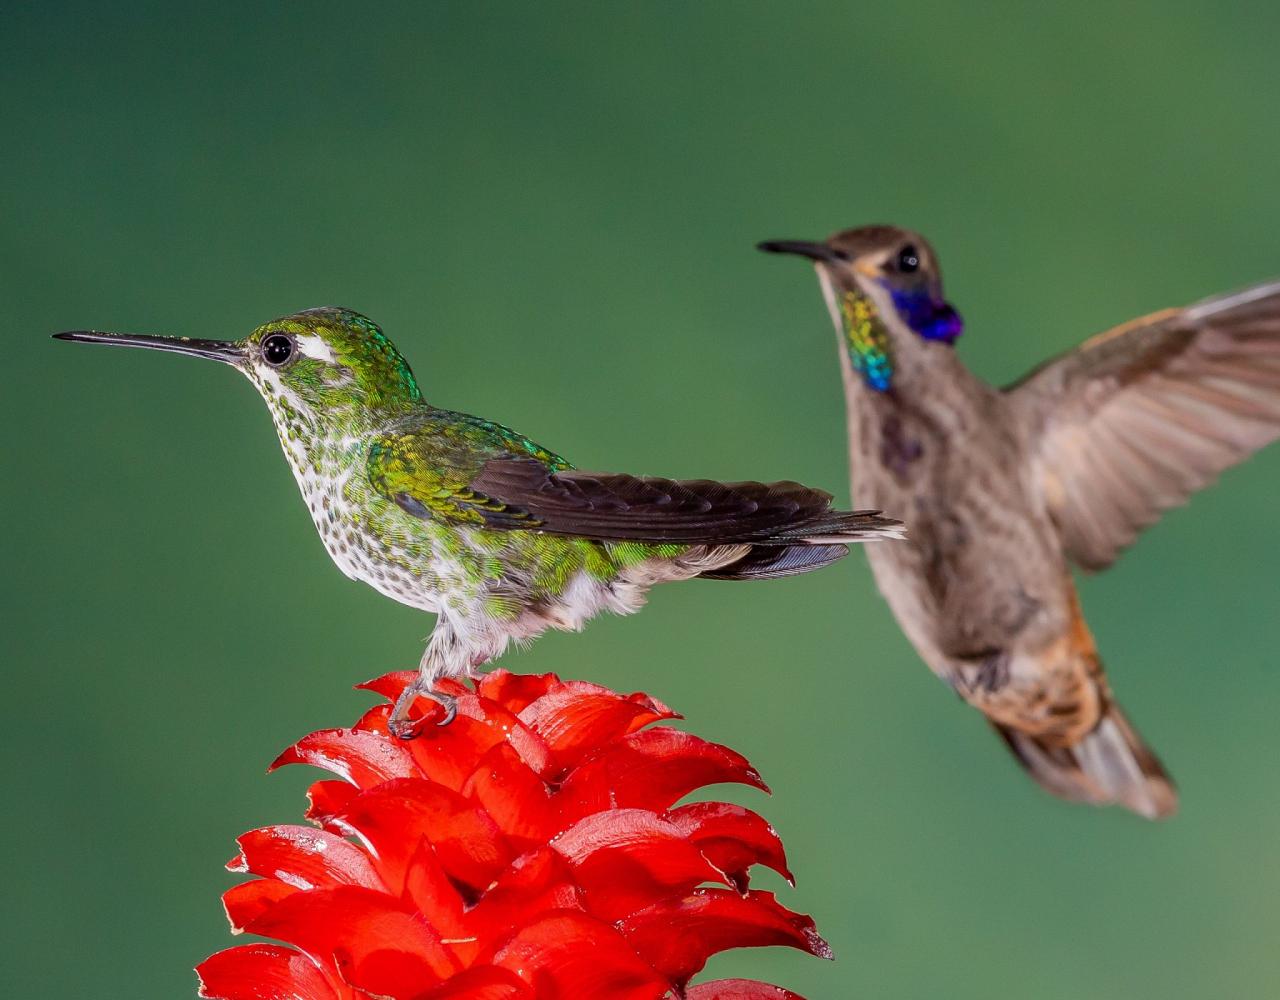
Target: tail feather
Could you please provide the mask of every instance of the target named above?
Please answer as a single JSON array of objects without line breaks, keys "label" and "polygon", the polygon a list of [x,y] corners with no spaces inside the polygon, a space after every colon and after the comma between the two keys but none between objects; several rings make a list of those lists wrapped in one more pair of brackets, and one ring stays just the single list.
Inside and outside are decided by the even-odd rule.
[{"label": "tail feather", "polygon": [[1054,746],[1028,734],[998,724],[992,723],[1010,749],[1034,780],[1051,793],[1065,799],[1098,805],[1119,804],[1148,819],[1166,818],[1177,810],[1177,795],[1175,785],[1152,750],[1145,744],[1116,704],[1111,703],[1096,727],[1071,747]]},{"label": "tail feather", "polygon": [[753,547],[747,554],[734,562],[700,574],[700,578],[722,580],[759,580],[780,578],[800,574],[823,567],[847,555],[849,551],[845,544],[819,545],[805,543],[785,546],[774,545]]},{"label": "tail feather", "polygon": [[896,519],[881,516],[881,512],[872,510],[852,511],[831,510],[772,532],[766,537],[756,540],[756,544],[769,545],[800,543],[811,545],[841,545],[883,539],[903,539],[906,531],[904,524]]},{"label": "tail feather", "polygon": [[699,574],[700,578],[726,580],[764,580],[797,575],[829,565],[847,554],[849,545],[860,542],[903,538],[905,529],[902,522],[881,516],[879,511],[825,511],[818,515],[790,524],[752,542],[751,550],[733,562]]}]

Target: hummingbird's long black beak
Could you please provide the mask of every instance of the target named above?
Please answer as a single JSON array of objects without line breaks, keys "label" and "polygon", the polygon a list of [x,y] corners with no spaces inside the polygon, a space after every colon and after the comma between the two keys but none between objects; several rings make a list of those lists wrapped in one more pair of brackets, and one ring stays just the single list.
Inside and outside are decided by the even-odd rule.
[{"label": "hummingbird's long black beak", "polygon": [[800,255],[811,259],[833,264],[847,262],[848,259],[846,255],[822,242],[817,242],[794,240],[768,240],[757,244],[757,249],[772,253]]},{"label": "hummingbird's long black beak", "polygon": [[68,331],[53,335],[55,339],[77,342],[94,343],[159,350],[195,356],[237,365],[243,361],[244,356],[240,347],[234,342],[178,337],[107,333],[94,331]]}]

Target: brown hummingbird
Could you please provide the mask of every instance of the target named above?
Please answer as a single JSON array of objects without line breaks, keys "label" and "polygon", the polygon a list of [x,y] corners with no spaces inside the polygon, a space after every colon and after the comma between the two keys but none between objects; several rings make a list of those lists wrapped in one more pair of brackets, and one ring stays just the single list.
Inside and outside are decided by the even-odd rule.
[{"label": "brown hummingbird", "polygon": [[1280,436],[1280,280],[1139,318],[1093,338],[1001,390],[970,373],[952,348],[964,325],[945,299],[937,256],[921,235],[890,225],[846,229],[823,242],[768,240],[760,249],[811,258],[837,333],[847,404],[849,446],[855,505],[892,510],[909,526],[906,543],[867,549],[876,581],[905,633],[930,668],[985,715],[1029,774],[1047,790],[1068,800],[1122,805],[1148,818],[1168,816],[1178,805],[1173,781],[1116,704],[1079,604],[1069,565],[1093,571],[1108,567],[1139,532],[1224,470]]}]

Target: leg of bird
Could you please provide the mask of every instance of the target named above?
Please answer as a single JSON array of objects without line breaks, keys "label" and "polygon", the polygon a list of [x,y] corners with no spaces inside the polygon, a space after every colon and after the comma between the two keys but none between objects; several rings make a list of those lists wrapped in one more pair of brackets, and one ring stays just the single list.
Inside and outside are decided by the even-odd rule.
[{"label": "leg of bird", "polygon": [[414,700],[421,696],[439,704],[443,710],[443,717],[436,722],[439,726],[449,725],[457,714],[457,697],[437,689],[436,685],[441,677],[462,675],[470,665],[465,655],[459,668],[458,659],[461,651],[453,628],[446,619],[441,618],[432,632],[420,662],[418,676],[401,692],[387,721],[388,731],[397,738],[407,740],[418,736],[418,727],[415,721],[409,719],[408,714]]},{"label": "leg of bird", "polygon": [[973,696],[980,694],[991,695],[997,693],[1008,684],[1011,678],[1010,656],[1007,651],[996,649],[974,658],[961,661],[952,671],[948,677],[948,681],[959,696],[965,700],[971,700]]},{"label": "leg of bird", "polygon": [[1005,686],[1010,681],[1010,658],[1008,653],[1004,651],[994,651],[985,658],[978,670],[973,685],[975,689],[979,688],[990,694],[994,694]]}]

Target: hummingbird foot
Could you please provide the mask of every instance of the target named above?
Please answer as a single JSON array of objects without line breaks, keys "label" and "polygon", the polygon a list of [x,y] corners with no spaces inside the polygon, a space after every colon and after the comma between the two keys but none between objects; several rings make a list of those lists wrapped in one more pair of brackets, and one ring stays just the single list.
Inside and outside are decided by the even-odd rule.
[{"label": "hummingbird foot", "polygon": [[426,717],[410,720],[409,712],[415,700],[422,697],[439,705],[443,712],[435,724],[439,726],[448,726],[457,715],[457,696],[438,689],[437,682],[444,677],[457,677],[466,673],[466,647],[461,643],[452,623],[442,619],[438,622],[429,639],[420,662],[418,675],[405,688],[397,699],[387,721],[388,732],[399,740],[411,740],[419,735]]},{"label": "hummingbird foot", "polygon": [[401,692],[387,721],[388,732],[398,740],[411,740],[419,735],[423,719],[410,719],[409,712],[412,704],[420,696],[438,704],[443,711],[442,717],[436,721],[436,725],[445,726],[451,723],[457,715],[457,697],[436,689],[419,676]]},{"label": "hummingbird foot", "polygon": [[947,679],[956,694],[965,701],[970,701],[977,696],[988,696],[996,694],[1011,681],[1010,655],[1005,651],[993,650],[980,659],[976,657],[963,661],[950,672]]},{"label": "hummingbird foot", "polygon": [[982,691],[988,694],[994,694],[1007,685],[1011,679],[1010,658],[1005,651],[997,651],[988,655],[977,669],[970,687],[971,691]]}]

